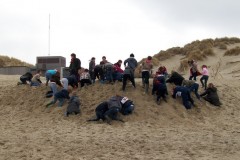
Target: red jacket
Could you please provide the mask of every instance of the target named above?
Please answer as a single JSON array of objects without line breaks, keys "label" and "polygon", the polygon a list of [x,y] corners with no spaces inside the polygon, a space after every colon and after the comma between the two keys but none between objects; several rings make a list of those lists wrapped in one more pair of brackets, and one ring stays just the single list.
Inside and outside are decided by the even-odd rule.
[{"label": "red jacket", "polygon": [[116,72],[123,73],[123,70],[122,70],[120,65],[117,63],[115,63],[114,66],[114,71]]}]

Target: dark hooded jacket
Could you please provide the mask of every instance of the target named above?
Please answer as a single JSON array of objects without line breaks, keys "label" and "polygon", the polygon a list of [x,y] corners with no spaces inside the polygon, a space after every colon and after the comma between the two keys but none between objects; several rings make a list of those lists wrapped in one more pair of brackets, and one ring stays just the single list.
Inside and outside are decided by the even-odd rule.
[{"label": "dark hooded jacket", "polygon": [[170,77],[170,78],[166,80],[166,83],[173,83],[178,86],[181,86],[182,84],[183,79],[184,81],[184,77],[182,77],[179,73],[175,72],[173,72]]},{"label": "dark hooded jacket", "polygon": [[115,96],[111,97],[108,101],[107,100],[108,106],[109,109],[115,107],[120,109],[121,111],[122,106],[120,101],[121,99],[121,97]]},{"label": "dark hooded jacket", "polygon": [[80,113],[80,104],[81,104],[78,96],[72,96],[70,99],[67,109],[68,114],[69,113],[74,113],[72,112],[79,113]]},{"label": "dark hooded jacket", "polygon": [[209,88],[207,88],[205,92],[200,95],[202,97],[207,101],[216,106],[220,106],[221,104],[221,103],[218,96],[217,92],[217,88],[213,87]]},{"label": "dark hooded jacket", "polygon": [[137,62],[135,58],[133,57],[131,57],[129,58],[124,61],[124,65],[125,67],[128,62],[128,65],[130,68],[134,70],[137,66]]}]

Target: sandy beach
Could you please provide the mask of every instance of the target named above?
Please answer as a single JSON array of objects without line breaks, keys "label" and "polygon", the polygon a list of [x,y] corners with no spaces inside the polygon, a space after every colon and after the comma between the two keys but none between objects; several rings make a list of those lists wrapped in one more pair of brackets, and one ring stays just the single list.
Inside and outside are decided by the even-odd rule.
[{"label": "sandy beach", "polygon": [[[216,107],[204,101],[198,101],[194,95],[193,96],[197,106],[190,110],[186,110],[182,104],[180,99],[174,100],[169,96],[166,102],[157,105],[152,95],[148,94],[144,94],[139,81],[135,90],[131,85],[127,86],[126,92],[121,92],[121,83],[109,84],[102,85],[98,83],[78,90],[77,94],[80,98],[82,103],[80,115],[71,115],[65,118],[63,113],[66,111],[67,103],[61,109],[56,105],[50,108],[45,107],[46,103],[51,100],[44,97],[48,89],[45,85],[38,88],[32,88],[24,85],[16,86],[20,76],[10,76],[0,75],[0,160],[26,160],[30,159],[43,160],[60,160],[58,159],[69,160],[136,160],[182,159],[191,160],[237,160],[240,156],[240,111],[239,107],[240,97],[240,85],[239,81],[240,77],[240,56],[223,56],[223,50],[215,49],[218,54],[207,58],[204,62],[199,62],[199,66],[205,63],[209,65],[210,77],[209,82],[214,83],[218,89],[219,96],[223,105],[220,107]],[[101,122],[85,122],[94,116],[94,110],[99,103],[107,99],[117,93],[126,96],[133,100],[136,107],[134,113],[128,116],[121,116],[125,123],[114,121],[111,125]],[[161,64],[166,66],[169,71],[176,69],[176,65],[182,57],[178,55],[161,62]],[[188,71],[182,73],[186,79],[189,76]],[[172,87],[168,84],[170,91]],[[199,92],[203,92],[202,87]]]}]

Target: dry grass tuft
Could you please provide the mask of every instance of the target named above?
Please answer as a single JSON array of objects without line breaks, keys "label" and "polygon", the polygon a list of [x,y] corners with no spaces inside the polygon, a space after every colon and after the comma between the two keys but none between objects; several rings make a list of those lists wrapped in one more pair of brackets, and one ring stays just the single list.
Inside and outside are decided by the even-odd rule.
[{"label": "dry grass tuft", "polygon": [[224,53],[224,56],[235,56],[240,55],[240,47],[236,47],[234,48],[229,50]]},{"label": "dry grass tuft", "polygon": [[187,59],[180,61],[180,65],[178,69],[179,72],[181,72],[185,71],[189,68],[188,61]]},{"label": "dry grass tuft", "polygon": [[225,43],[221,42],[222,43],[219,43],[217,47],[220,49],[227,50],[227,45]]}]

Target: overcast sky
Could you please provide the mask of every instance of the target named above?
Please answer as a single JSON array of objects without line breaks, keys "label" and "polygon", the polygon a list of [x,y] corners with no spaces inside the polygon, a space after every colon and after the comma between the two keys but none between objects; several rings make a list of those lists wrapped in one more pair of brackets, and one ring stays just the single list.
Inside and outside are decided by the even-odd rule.
[{"label": "overcast sky", "polygon": [[47,56],[49,52],[48,42],[49,30],[49,13],[50,15],[50,37],[50,55],[55,56],[63,56],[67,58],[67,66],[69,65],[71,53],[76,53],[77,57],[81,59],[83,67],[88,67],[89,59],[95,56],[98,64],[102,56],[106,56],[109,61],[114,63],[119,59],[123,60],[129,57],[130,53],[134,53],[137,60],[157,53],[161,50],[165,50],[171,47],[179,46],[181,47],[186,44],[198,39],[228,37],[240,37],[240,23],[239,19],[240,11],[240,1],[236,0],[135,0],[0,0],[0,54],[18,58],[29,63],[36,64],[36,56]]}]

